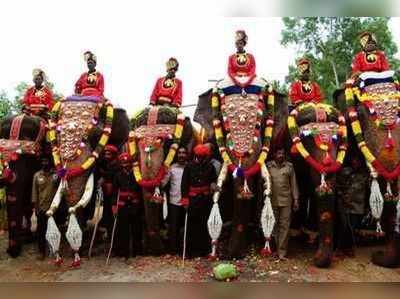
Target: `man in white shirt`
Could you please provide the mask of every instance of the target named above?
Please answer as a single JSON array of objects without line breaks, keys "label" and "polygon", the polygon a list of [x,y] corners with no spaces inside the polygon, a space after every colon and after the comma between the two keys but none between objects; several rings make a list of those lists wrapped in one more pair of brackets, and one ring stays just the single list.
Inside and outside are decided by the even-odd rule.
[{"label": "man in white shirt", "polygon": [[180,230],[184,225],[185,209],[180,203],[181,199],[181,184],[183,171],[187,161],[188,157],[187,151],[185,147],[180,147],[177,152],[176,162],[172,164],[166,176],[163,180],[162,185],[165,186],[169,181],[170,185],[169,192],[168,217],[168,230],[169,250],[171,254],[178,254],[181,245]]}]

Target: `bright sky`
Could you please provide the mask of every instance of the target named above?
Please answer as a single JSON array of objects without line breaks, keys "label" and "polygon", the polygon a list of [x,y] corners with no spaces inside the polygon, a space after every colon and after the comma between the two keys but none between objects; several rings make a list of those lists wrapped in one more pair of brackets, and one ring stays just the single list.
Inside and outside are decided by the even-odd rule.
[{"label": "bright sky", "polygon": [[[31,72],[33,68],[39,67],[44,69],[58,91],[65,95],[72,94],[74,84],[81,73],[86,70],[83,59],[83,52],[90,49],[98,56],[98,70],[105,75],[105,94],[115,105],[125,108],[129,114],[147,105],[154,83],[158,77],[165,74],[165,61],[172,56],[177,57],[181,65],[177,76],[183,80],[184,104],[195,104],[198,95],[213,85],[207,80],[223,78],[226,72],[228,55],[234,51],[234,32],[238,29],[245,29],[249,36],[247,50],[255,55],[257,63],[257,74],[269,80],[283,80],[288,68],[288,64],[295,60],[295,49],[285,49],[279,43],[282,26],[280,18],[255,18],[223,17],[223,15],[250,15],[261,16],[265,10],[257,8],[257,0],[238,1],[237,5],[228,9],[228,0],[182,1],[178,0],[160,1],[151,0],[141,1],[103,0],[91,1],[52,1],[38,0],[32,1],[10,0],[2,0],[0,26],[2,33],[2,42],[0,60],[0,88],[12,93],[15,86],[21,81],[32,82]],[[400,20],[394,20],[392,25],[396,38],[400,41]],[[186,114],[191,114],[194,110],[186,109]]]}]

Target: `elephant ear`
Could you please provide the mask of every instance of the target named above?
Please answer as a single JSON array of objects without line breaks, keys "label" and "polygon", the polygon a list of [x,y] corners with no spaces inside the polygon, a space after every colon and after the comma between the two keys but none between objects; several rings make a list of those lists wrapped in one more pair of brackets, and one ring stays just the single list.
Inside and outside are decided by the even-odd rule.
[{"label": "elephant ear", "polygon": [[288,100],[287,95],[279,93],[275,91],[274,96],[275,94],[274,125],[273,134],[271,144],[271,152],[274,152],[278,148],[283,147],[287,150],[290,146],[290,141],[289,134],[287,126],[287,120],[289,112],[288,105]]},{"label": "elephant ear", "polygon": [[335,90],[332,96],[333,100],[333,106],[343,113],[344,115],[345,113],[347,108],[346,103],[344,89],[342,88],[340,89]]},{"label": "elephant ear", "polygon": [[196,109],[194,115],[193,120],[198,123],[203,127],[206,132],[213,132],[213,115],[212,111],[211,104],[212,89],[207,90],[207,91],[200,95],[198,101]]}]

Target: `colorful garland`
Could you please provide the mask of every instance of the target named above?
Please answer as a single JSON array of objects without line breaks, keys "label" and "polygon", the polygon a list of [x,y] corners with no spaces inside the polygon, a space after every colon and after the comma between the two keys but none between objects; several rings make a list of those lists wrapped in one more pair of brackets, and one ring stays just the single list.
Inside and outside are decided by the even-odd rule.
[{"label": "colorful garland", "polygon": [[[296,149],[307,162],[317,171],[322,174],[334,173],[338,171],[342,166],[345,155],[347,148],[347,129],[344,116],[339,114],[338,120],[339,124],[339,128],[337,134],[340,138],[339,145],[339,150],[337,154],[336,160],[326,165],[314,159],[306,149],[303,144],[299,135],[299,130],[296,119],[299,112],[310,107],[314,107],[317,105],[324,108],[328,113],[333,111],[333,107],[329,105],[323,104],[306,103],[301,105],[295,109],[293,109],[289,116],[287,121],[290,135],[292,139],[293,144]],[[332,145],[330,144],[316,144],[322,150],[328,152]]]},{"label": "colorful garland", "polygon": [[176,152],[178,149],[181,140],[185,118],[184,113],[178,113],[177,118],[177,122],[175,128],[174,135],[170,137],[173,141],[170,147],[167,155],[163,163],[155,177],[151,179],[143,179],[140,167],[140,163],[138,155],[137,144],[135,134],[132,130],[129,134],[128,141],[128,152],[134,161],[133,166],[133,173],[138,184],[143,187],[149,189],[157,187],[161,184],[161,182],[174,159]]},{"label": "colorful garland", "polygon": [[[83,174],[86,170],[90,169],[103,150],[109,139],[110,134],[111,134],[113,118],[114,118],[114,111],[113,106],[109,100],[103,103],[99,102],[98,105],[99,111],[104,105],[106,108],[106,118],[104,124],[103,131],[98,143],[94,150],[91,154],[80,166],[69,169],[62,165],[62,160],[60,155],[58,146],[57,141],[58,119],[61,106],[62,102],[60,101],[55,104],[51,112],[51,117],[49,120],[49,127],[48,138],[52,146],[52,152],[54,163],[58,171],[58,175],[63,178],[68,179]],[[81,153],[81,150],[78,148],[77,153],[78,157]],[[94,117],[93,124],[97,124],[97,121]]]},{"label": "colorful garland", "polygon": [[393,171],[389,171],[383,166],[381,162],[377,160],[366,144],[361,127],[357,110],[355,104],[355,95],[361,102],[365,102],[367,98],[366,96],[362,96],[360,91],[358,87],[354,87],[350,84],[346,84],[345,96],[348,114],[350,119],[352,130],[359,148],[363,154],[367,162],[371,164],[377,172],[387,180],[392,180],[398,178],[400,175],[400,165],[399,163]]},{"label": "colorful garland", "polygon": [[[214,120],[213,121],[214,132],[219,151],[224,161],[228,165],[228,169],[232,172],[241,167],[234,164],[230,157],[230,153],[241,160],[242,156],[234,151],[232,140],[231,142],[229,131],[230,129],[228,124],[224,107],[225,103],[224,99],[225,96],[222,90],[216,87],[213,91],[211,102]],[[267,157],[269,150],[272,136],[274,121],[274,105],[275,99],[274,92],[270,86],[267,91],[265,88],[259,95],[259,99],[257,111],[257,121],[254,133],[254,140],[253,145],[256,144],[260,136],[260,131],[264,106],[264,98],[267,97],[267,111],[266,124],[264,132],[264,140],[262,149],[256,163],[246,169],[242,169],[244,178],[249,178],[259,172]],[[220,111],[224,122],[224,129],[227,133],[226,137],[224,134],[219,116]],[[254,150],[252,149],[246,154],[251,155]]]}]

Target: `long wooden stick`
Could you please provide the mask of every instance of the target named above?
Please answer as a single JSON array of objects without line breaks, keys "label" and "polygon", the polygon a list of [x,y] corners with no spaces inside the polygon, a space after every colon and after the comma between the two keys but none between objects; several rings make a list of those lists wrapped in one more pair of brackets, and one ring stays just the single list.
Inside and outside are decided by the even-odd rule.
[{"label": "long wooden stick", "polygon": [[114,222],[112,232],[110,246],[109,251],[107,256],[106,265],[108,265],[112,250],[113,246],[115,232],[116,226],[118,215],[118,207],[120,196],[120,190],[118,190],[117,204],[117,208],[116,215],[114,217]]},{"label": "long wooden stick", "polygon": [[187,228],[188,213],[187,209],[186,212],[185,217],[184,232],[183,249],[182,262],[182,267],[186,266],[185,265],[186,249],[186,244]]}]

